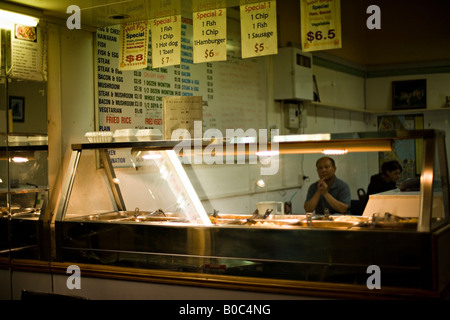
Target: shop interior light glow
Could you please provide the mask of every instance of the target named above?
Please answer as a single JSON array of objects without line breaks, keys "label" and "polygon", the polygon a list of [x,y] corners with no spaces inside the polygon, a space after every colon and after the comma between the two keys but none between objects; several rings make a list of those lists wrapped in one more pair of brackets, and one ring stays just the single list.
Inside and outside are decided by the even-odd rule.
[{"label": "shop interior light glow", "polygon": [[258,187],[263,188],[266,186],[265,183],[266,182],[262,179],[261,179],[257,181],[256,184]]},{"label": "shop interior light glow", "polygon": [[9,11],[3,10],[0,9],[0,28],[13,29],[15,24],[23,25],[32,27],[36,27],[39,23],[39,19],[34,17]]},{"label": "shop interior light glow", "polygon": [[348,153],[348,150],[346,149],[326,149],[322,150],[322,153],[326,155],[342,155]]},{"label": "shop interior light glow", "polygon": [[323,134],[309,134],[289,135],[284,135],[274,136],[272,140],[274,142],[292,142],[313,141],[323,141],[330,140],[331,138],[331,134],[327,133]]},{"label": "shop interior light glow", "polygon": [[147,153],[142,155],[142,159],[149,160],[161,159],[162,157],[162,155],[158,153]]},{"label": "shop interior light glow", "polygon": [[277,150],[267,150],[265,151],[260,151],[256,152],[256,156],[257,155],[261,157],[266,156],[275,156],[279,155],[279,151]]},{"label": "shop interior light glow", "polygon": [[12,162],[19,163],[24,163],[29,161],[30,160],[26,157],[15,157],[11,158]]},{"label": "shop interior light glow", "polygon": [[279,148],[280,154],[297,154],[320,153],[331,152],[331,149],[342,154],[345,149],[345,153],[356,152],[387,152],[392,151],[392,140],[365,140],[361,139],[350,142],[342,141],[316,141],[296,142],[280,143]]}]

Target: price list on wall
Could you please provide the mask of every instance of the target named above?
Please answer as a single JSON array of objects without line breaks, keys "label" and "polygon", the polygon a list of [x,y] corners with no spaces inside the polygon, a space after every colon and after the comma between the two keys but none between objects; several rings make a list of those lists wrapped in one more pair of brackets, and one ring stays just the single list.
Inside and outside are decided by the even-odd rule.
[{"label": "price list on wall", "polygon": [[[153,128],[162,130],[162,97],[175,95],[182,96],[195,95],[199,93],[199,84],[203,79],[190,77],[189,82],[184,79],[189,71],[189,64],[193,62],[184,59],[183,64],[166,68],[151,68],[153,60],[148,56],[147,67],[136,70],[119,70],[120,26],[105,27],[98,30],[96,43],[97,47],[97,75],[98,97],[98,123],[100,131],[113,131],[117,129],[134,128],[140,129]],[[149,48],[152,40],[149,36]]]},{"label": "price list on wall", "polygon": [[275,54],[279,53],[278,52],[277,28],[276,11],[276,1],[266,1],[252,4],[241,5],[240,9],[241,25],[242,49],[242,58]]},{"label": "price list on wall", "polygon": [[203,129],[214,128],[221,130],[225,136],[225,129],[242,128],[265,128],[266,84],[264,79],[265,65],[264,58],[240,59],[240,36],[239,21],[228,21],[229,29],[227,42],[235,49],[228,51],[227,61],[193,63],[193,20],[182,17],[180,49],[180,65],[157,68],[153,67],[152,42],[152,34],[149,35],[147,67],[137,70],[119,70],[120,25],[98,29],[96,36],[97,96],[98,131],[107,131],[133,128],[140,129],[159,129],[163,132],[162,125],[163,121],[162,102],[164,96],[201,96],[203,107]]}]

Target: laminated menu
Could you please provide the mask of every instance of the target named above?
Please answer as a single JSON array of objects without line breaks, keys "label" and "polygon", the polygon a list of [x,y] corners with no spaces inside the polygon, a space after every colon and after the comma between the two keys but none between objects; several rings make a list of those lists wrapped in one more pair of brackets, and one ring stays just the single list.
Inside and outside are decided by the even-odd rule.
[{"label": "laminated menu", "polygon": [[16,24],[14,28],[14,32],[11,38],[12,64],[10,74],[12,78],[16,78],[37,81],[46,81],[46,76],[45,60],[46,56],[45,43],[43,39],[43,31],[38,27],[33,27],[22,25],[18,25]]},{"label": "laminated menu", "polygon": [[[194,137],[194,121],[202,121],[203,115],[202,96],[170,96],[168,97],[163,97],[163,139],[168,140],[190,139]],[[172,135],[176,129],[185,129],[179,131],[172,138]]]}]

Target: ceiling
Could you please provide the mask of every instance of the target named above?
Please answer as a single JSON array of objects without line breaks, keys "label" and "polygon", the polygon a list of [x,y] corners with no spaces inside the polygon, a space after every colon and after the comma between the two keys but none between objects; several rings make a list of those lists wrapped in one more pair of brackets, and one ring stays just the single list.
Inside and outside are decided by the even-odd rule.
[{"label": "ceiling", "polygon": [[[327,50],[327,54],[364,66],[390,65],[404,63],[443,61],[448,65],[450,60],[450,19],[448,15],[450,11],[450,0],[341,0],[341,12],[343,49]],[[81,20],[82,28],[95,30],[97,28],[127,22],[154,18],[160,11],[160,7],[177,1],[169,0],[16,0],[3,0],[0,4],[0,8],[36,15],[50,21],[58,21],[63,25],[71,13],[66,12],[68,7],[75,4],[81,9]],[[300,43],[300,30],[293,26],[300,26],[299,15],[299,6],[300,0],[278,0],[277,9],[281,15],[289,14],[289,21],[282,21],[292,33],[281,46],[285,46],[288,41]],[[170,8],[178,14],[192,14],[192,3],[198,1],[204,4],[231,7],[239,6],[241,0],[180,0],[180,8]],[[381,9],[381,30],[368,30],[365,23],[369,16],[366,12],[367,7],[372,4],[378,5]]]},{"label": "ceiling", "polygon": [[[160,15],[157,14],[165,11],[160,7],[167,8],[173,14],[180,14],[188,12],[192,12],[192,0],[179,0],[179,2],[171,0],[73,0],[6,0],[5,2],[15,5],[20,5],[40,10],[43,16],[47,18],[51,17],[60,19],[64,21],[71,15],[66,12],[68,7],[72,5],[77,5],[81,11],[81,22],[84,27],[93,27],[97,28],[120,23],[125,22],[137,21],[145,19],[150,19]],[[202,3],[208,3],[214,6],[218,3],[222,6],[224,4],[228,7],[239,5],[239,0],[217,0],[201,0]],[[180,4],[177,7],[176,3]]]}]

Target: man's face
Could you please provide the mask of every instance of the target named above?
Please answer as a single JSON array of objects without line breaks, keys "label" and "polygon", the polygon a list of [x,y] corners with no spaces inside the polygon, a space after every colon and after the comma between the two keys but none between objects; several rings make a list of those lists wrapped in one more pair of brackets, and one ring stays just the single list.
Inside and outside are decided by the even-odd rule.
[{"label": "man's face", "polygon": [[317,171],[320,179],[326,180],[330,179],[334,176],[336,169],[336,168],[333,164],[330,159],[321,159],[317,164]]},{"label": "man's face", "polygon": [[387,171],[386,174],[392,183],[393,182],[397,182],[397,180],[401,177],[402,173],[400,170],[401,169],[397,169],[392,171]]}]

